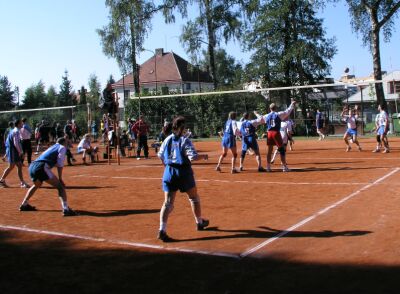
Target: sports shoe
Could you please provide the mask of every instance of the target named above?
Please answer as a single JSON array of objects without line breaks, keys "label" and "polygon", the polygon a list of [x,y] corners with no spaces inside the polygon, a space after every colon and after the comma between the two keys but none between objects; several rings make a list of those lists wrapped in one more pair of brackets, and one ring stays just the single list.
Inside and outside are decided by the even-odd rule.
[{"label": "sports shoe", "polygon": [[70,208],[66,209],[64,209],[63,212],[63,216],[77,216],[78,214],[78,213],[74,211]]},{"label": "sports shoe", "polygon": [[209,224],[209,220],[204,219],[203,218],[201,223],[197,223],[197,230],[200,231],[205,229]]},{"label": "sports shoe", "polygon": [[265,170],[267,172],[272,172],[272,171],[271,167],[267,166]]},{"label": "sports shoe", "polygon": [[390,150],[389,149],[385,149],[382,153],[390,153]]},{"label": "sports shoe", "polygon": [[351,148],[349,145],[346,149],[346,152],[348,152],[352,149]]},{"label": "sports shoe", "polygon": [[20,184],[20,187],[23,188],[30,188],[30,185],[24,182]]},{"label": "sports shoe", "polygon": [[358,151],[360,151],[361,153],[362,149],[361,147],[360,147],[358,147]]},{"label": "sports shoe", "polygon": [[264,167],[259,167],[258,170],[258,172],[266,172],[266,169],[262,168]]},{"label": "sports shoe", "polygon": [[381,149],[377,148],[372,151],[373,153],[377,153],[381,151],[379,150]]},{"label": "sports shoe", "polygon": [[9,187],[6,183],[4,179],[3,181],[0,181],[0,188],[8,188]]},{"label": "sports shoe", "polygon": [[217,171],[221,172],[221,170],[220,166],[218,166],[214,169]]},{"label": "sports shoe", "polygon": [[26,205],[21,205],[19,208],[20,211],[37,211],[37,209],[33,206],[32,206],[29,204],[24,204]]},{"label": "sports shoe", "polygon": [[169,237],[165,231],[159,231],[158,234],[157,239],[158,239],[164,242],[169,242],[173,241],[173,239]]},{"label": "sports shoe", "polygon": [[244,167],[243,169],[242,165],[239,169],[240,171],[244,171]]},{"label": "sports shoe", "polygon": [[235,168],[231,170],[231,174],[235,174],[239,172],[235,169],[237,168]]},{"label": "sports shoe", "polygon": [[287,166],[283,166],[282,171],[285,172],[290,172],[290,170]]}]

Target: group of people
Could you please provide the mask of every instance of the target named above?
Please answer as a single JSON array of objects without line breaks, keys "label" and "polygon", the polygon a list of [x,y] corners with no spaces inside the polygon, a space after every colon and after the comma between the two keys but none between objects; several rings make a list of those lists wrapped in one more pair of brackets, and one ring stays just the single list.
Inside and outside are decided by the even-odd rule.
[{"label": "group of people", "polygon": [[[290,115],[294,108],[296,102],[293,99],[290,105],[285,111],[278,112],[275,103],[269,105],[270,112],[266,115],[262,115],[255,111],[256,119],[249,120],[249,114],[245,113],[242,120],[239,124],[236,120],[236,112],[230,112],[223,131],[222,140],[222,153],[219,157],[218,162],[216,167],[216,171],[221,171],[221,165],[224,159],[227,155],[228,150],[232,152],[231,167],[231,174],[238,173],[236,166],[237,155],[236,136],[241,136],[242,142],[242,150],[240,160],[240,171],[244,170],[243,163],[248,150],[251,149],[255,154],[259,172],[271,172],[272,154],[275,145],[280,155],[283,171],[288,173],[289,169],[286,160],[286,147],[291,137],[291,132],[288,127]],[[267,144],[268,148],[267,155],[267,164],[266,169],[262,167],[256,131],[257,125],[265,124],[267,131]]]}]

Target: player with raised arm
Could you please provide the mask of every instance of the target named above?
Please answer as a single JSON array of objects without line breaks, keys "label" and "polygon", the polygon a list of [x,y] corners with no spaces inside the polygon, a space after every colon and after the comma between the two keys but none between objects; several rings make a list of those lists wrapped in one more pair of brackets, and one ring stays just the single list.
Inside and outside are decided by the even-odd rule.
[{"label": "player with raised arm", "polygon": [[[347,147],[345,152],[349,152],[351,149],[351,147],[348,139],[351,138],[352,142],[356,144],[358,146],[358,150],[362,152],[362,149],[358,141],[357,136],[357,122],[359,115],[358,111],[358,107],[357,104],[353,110],[350,108],[344,107],[342,112],[341,114],[342,120],[346,122],[347,124],[347,129],[344,135],[343,139]],[[348,114],[344,113],[348,112]]]},{"label": "player with raised arm", "polygon": [[258,172],[265,172],[265,170],[261,164],[261,158],[258,143],[257,144],[256,127],[260,124],[259,120],[249,120],[249,113],[245,112],[243,115],[243,119],[241,123],[240,132],[242,136],[242,148],[240,160],[240,171],[244,170],[243,164],[246,154],[250,149],[253,150],[256,155],[256,159],[258,167]]},{"label": "player with raised arm", "polygon": [[231,174],[238,173],[235,167],[236,163],[237,155],[236,138],[236,135],[239,135],[239,130],[237,126],[236,117],[236,112],[230,112],[228,116],[228,120],[226,121],[224,130],[222,138],[222,153],[218,159],[218,163],[215,170],[221,172],[221,165],[224,158],[226,157],[228,150],[230,150],[232,154],[231,167]]},{"label": "player with raised arm", "polygon": [[287,119],[293,110],[296,103],[296,101],[292,99],[290,106],[284,111],[277,112],[277,108],[275,103],[269,104],[270,112],[262,117],[258,112],[254,112],[258,118],[260,122],[265,123],[267,127],[267,143],[268,147],[267,160],[267,167],[266,169],[269,173],[271,170],[271,160],[273,148],[275,146],[277,146],[280,156],[283,167],[283,172],[287,172],[290,171],[287,165],[285,153],[285,147],[284,149],[282,138],[280,133],[281,121]]},{"label": "player with raised arm", "polygon": [[185,118],[181,116],[177,116],[173,121],[172,125],[173,133],[166,138],[163,142],[158,153],[158,156],[164,164],[165,168],[162,181],[163,190],[165,199],[160,212],[160,225],[158,238],[164,242],[174,241],[167,235],[166,231],[168,218],[174,207],[174,202],[178,188],[181,192],[187,193],[196,222],[197,226],[197,230],[204,230],[209,224],[209,220],[203,219],[201,212],[200,197],[198,194],[193,171],[191,166],[191,162],[202,158],[208,160],[208,154],[199,155],[193,145],[190,139],[184,136],[185,126]]}]

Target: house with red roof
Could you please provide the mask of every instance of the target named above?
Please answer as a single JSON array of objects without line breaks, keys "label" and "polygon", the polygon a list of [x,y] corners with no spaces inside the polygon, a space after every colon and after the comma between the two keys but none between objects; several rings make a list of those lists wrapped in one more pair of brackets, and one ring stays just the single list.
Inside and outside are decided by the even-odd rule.
[{"label": "house with red roof", "polygon": [[[212,79],[208,73],[199,69],[199,67],[191,64],[178,55],[173,52],[166,52],[161,48],[155,50],[155,54],[149,59],[139,66],[139,85],[142,96],[174,94],[180,94],[200,92],[211,91],[213,87]],[[133,76],[131,72],[112,85],[112,87],[119,97],[119,107],[124,108],[124,100],[135,96],[133,80]]]}]

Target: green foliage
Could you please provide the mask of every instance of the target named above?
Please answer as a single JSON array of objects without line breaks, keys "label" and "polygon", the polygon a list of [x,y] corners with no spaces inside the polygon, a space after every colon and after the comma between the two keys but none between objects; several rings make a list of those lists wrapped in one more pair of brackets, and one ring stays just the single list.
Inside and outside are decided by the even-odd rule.
[{"label": "green foliage", "polygon": [[21,106],[22,109],[26,109],[41,108],[53,107],[54,105],[54,101],[50,100],[49,96],[46,94],[44,82],[40,81],[35,85],[33,85],[26,89],[24,97],[23,103]]},{"label": "green foliage", "polygon": [[63,77],[62,78],[62,84],[60,85],[59,100],[59,105],[62,106],[69,106],[73,105],[72,85],[70,80],[68,78],[68,71],[66,70]]},{"label": "green foliage", "polygon": [[11,84],[6,76],[0,76],[0,108],[3,110],[7,110],[12,108],[15,106],[14,95],[14,91],[11,90]]}]

